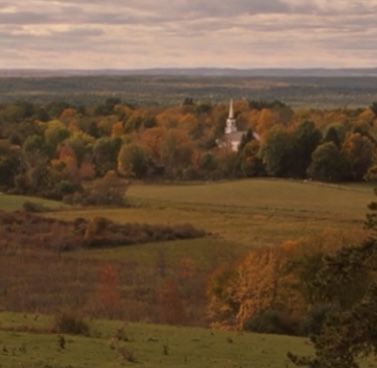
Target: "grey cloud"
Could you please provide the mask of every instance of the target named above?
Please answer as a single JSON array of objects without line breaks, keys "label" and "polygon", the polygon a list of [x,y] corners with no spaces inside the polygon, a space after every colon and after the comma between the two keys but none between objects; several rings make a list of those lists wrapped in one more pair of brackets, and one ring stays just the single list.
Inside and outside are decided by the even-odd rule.
[{"label": "grey cloud", "polygon": [[376,13],[377,3],[373,0],[358,0],[347,2],[339,11],[334,2],[327,2],[328,6],[320,6],[312,0],[305,1],[289,0],[237,0],[227,1],[209,0],[205,1],[199,0],[121,0],[76,0],[56,0],[52,3],[48,0],[28,0],[29,6],[24,7],[24,0],[14,0],[10,5],[20,9],[17,13],[0,13],[0,24],[54,24],[58,23],[77,24],[107,24],[111,25],[134,24],[146,25],[173,22],[181,22],[204,19],[217,19],[230,23],[234,17],[247,15],[278,14],[284,15],[295,14],[302,14],[331,15],[335,17],[342,17],[348,14],[354,15]]},{"label": "grey cloud", "polygon": [[0,13],[0,25],[5,24],[30,24],[49,23],[51,20],[50,16],[46,14],[37,13],[33,12],[28,12],[22,11],[24,12],[10,13]]},{"label": "grey cloud", "polygon": [[111,67],[131,58],[138,66],[139,60],[154,67],[159,63],[178,64],[190,58],[200,60],[205,56],[205,63],[245,63],[260,54],[272,55],[273,60],[284,59],[287,51],[296,53],[303,61],[312,48],[323,50],[323,57],[335,50],[340,54],[365,51],[365,58],[372,58],[377,54],[372,48],[376,31],[377,0],[253,0],[232,0],[227,2],[218,0],[62,0],[0,0],[0,55],[15,55],[17,63],[31,63],[18,55],[26,50],[37,59],[42,59],[51,53],[58,55],[62,63],[73,55],[81,60],[80,55],[91,55],[86,63],[92,65],[107,60],[113,64],[98,65],[98,67]]}]

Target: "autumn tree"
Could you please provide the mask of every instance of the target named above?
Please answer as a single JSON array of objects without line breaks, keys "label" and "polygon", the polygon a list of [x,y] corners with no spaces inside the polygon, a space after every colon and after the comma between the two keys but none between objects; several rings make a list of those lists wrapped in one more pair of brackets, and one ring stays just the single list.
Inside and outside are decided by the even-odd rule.
[{"label": "autumn tree", "polygon": [[124,133],[124,127],[122,122],[116,122],[112,127],[112,129],[111,136],[116,138],[117,137],[121,137]]},{"label": "autumn tree", "polygon": [[249,322],[259,314],[268,310],[279,310],[289,316],[297,316],[303,314],[304,303],[303,298],[296,289],[297,280],[287,267],[292,251],[297,244],[290,242],[279,247],[262,249],[251,252],[234,267],[224,269],[216,272],[208,287],[210,317],[218,326],[230,325],[242,329],[246,327]]},{"label": "autumn tree", "polygon": [[61,162],[64,166],[63,169],[66,174],[70,177],[74,179],[78,179],[78,175],[79,165],[77,157],[75,151],[69,146],[70,145],[62,144],[58,151],[58,159],[53,161],[52,163],[56,168]]},{"label": "autumn tree", "polygon": [[100,315],[112,318],[119,316],[122,310],[122,299],[120,285],[119,275],[116,269],[111,265],[104,265],[99,268],[98,273],[98,279],[96,287],[95,298],[94,297],[95,308],[100,314]]},{"label": "autumn tree", "polygon": [[72,131],[76,131],[79,130],[78,124],[79,118],[78,112],[73,108],[72,107],[64,109],[59,118],[60,121],[67,127]]},{"label": "autumn tree", "polygon": [[367,172],[373,161],[374,156],[375,152],[375,146],[371,140],[367,137],[363,136],[359,133],[351,133],[347,135],[342,147],[342,151],[349,164],[351,172],[352,178],[358,181],[362,180]]},{"label": "autumn tree", "polygon": [[164,168],[165,175],[169,177],[182,177],[184,170],[188,168],[191,164],[193,149],[192,144],[186,135],[181,132],[177,130],[170,130],[166,135],[162,141],[160,146],[161,158],[161,163]]},{"label": "autumn tree", "polygon": [[184,306],[180,292],[180,289],[176,281],[171,278],[168,278],[163,281],[161,285],[157,288],[156,293],[159,311],[159,318],[160,322],[164,323],[177,325],[178,324],[183,324],[185,320],[185,310]]},{"label": "autumn tree", "polygon": [[256,129],[259,134],[262,134],[268,131],[275,126],[287,126],[291,120],[293,116],[293,112],[288,106],[281,103],[277,103],[275,104],[267,105],[260,110],[258,119]]}]

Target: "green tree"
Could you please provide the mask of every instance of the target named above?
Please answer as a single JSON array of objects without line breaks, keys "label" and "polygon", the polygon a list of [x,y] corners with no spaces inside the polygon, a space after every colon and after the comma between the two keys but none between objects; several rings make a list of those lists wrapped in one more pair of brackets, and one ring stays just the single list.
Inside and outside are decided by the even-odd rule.
[{"label": "green tree", "polygon": [[64,144],[71,148],[74,151],[79,165],[83,162],[84,158],[91,154],[92,152],[93,144],[95,140],[90,136],[84,133],[79,132],[74,134],[64,141]]},{"label": "green tree", "polygon": [[146,173],[148,169],[148,161],[146,153],[144,149],[140,146],[136,144],[125,144],[121,149],[118,156],[118,171],[123,175],[130,178],[139,178],[143,177]]},{"label": "green tree", "polygon": [[108,171],[116,169],[116,165],[117,159],[122,143],[121,138],[111,138],[105,137],[97,140],[93,147],[93,157],[96,168],[97,173],[101,176],[105,175]]},{"label": "green tree", "polygon": [[312,161],[309,167],[307,172],[309,177],[316,180],[334,182],[340,181],[346,179],[349,175],[348,165],[347,161],[341,152],[333,142],[329,142],[321,145],[316,148],[312,155]]},{"label": "green tree", "polygon": [[242,150],[240,156],[240,168],[242,175],[249,177],[253,177],[264,174],[264,168],[263,163],[259,156],[260,144],[257,140],[253,140],[246,144]]},{"label": "green tree", "polygon": [[16,174],[17,174],[21,164],[20,159],[15,155],[8,154],[4,155],[0,155],[0,188],[2,187],[6,188],[10,188],[14,185],[14,181]]},{"label": "green tree", "polygon": [[290,353],[289,357],[296,365],[314,368],[358,368],[361,357],[377,357],[377,335],[376,331],[377,321],[377,211],[377,202],[372,202],[369,206],[371,212],[367,214],[367,226],[372,232],[369,238],[360,244],[342,248],[334,255],[324,256],[315,276],[312,281],[312,286],[318,302],[325,303],[330,306],[322,328],[315,334],[311,338],[315,348],[315,355],[311,357],[299,357]]},{"label": "green tree", "polygon": [[292,169],[294,176],[301,177],[306,177],[306,171],[310,164],[311,160],[311,156],[314,151],[320,142],[322,137],[321,132],[315,127],[314,123],[309,121],[305,121],[298,126],[293,133],[293,155],[295,158],[292,162]]},{"label": "green tree", "polygon": [[50,122],[49,122],[46,130],[45,131],[44,135],[46,142],[50,147],[52,151],[55,151],[59,144],[69,137],[70,133],[63,123],[58,120],[54,120]]},{"label": "green tree", "polygon": [[43,137],[42,137],[38,135],[32,135],[27,138],[24,142],[22,148],[23,152],[28,155],[35,154],[41,155],[45,155],[46,151],[46,148],[45,143]]},{"label": "green tree", "polygon": [[290,176],[292,168],[294,162],[292,149],[293,145],[293,137],[289,132],[281,128],[273,128],[267,135],[265,140],[261,148],[260,155],[268,175],[272,176],[285,177]]}]

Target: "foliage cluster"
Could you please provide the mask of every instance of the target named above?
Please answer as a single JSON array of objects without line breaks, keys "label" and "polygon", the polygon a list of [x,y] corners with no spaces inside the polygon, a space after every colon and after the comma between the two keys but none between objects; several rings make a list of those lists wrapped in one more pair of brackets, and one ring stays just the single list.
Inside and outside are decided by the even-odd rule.
[{"label": "foliage cluster", "polygon": [[[329,232],[322,235],[294,241],[288,241],[277,247],[254,250],[234,264],[216,271],[211,278],[207,290],[209,301],[208,312],[214,326],[221,327],[228,327],[258,332],[288,334],[293,335],[308,335],[320,332],[328,314],[333,312],[334,307],[330,300],[322,298],[317,286],[318,270],[322,268],[325,260],[344,246],[343,242],[336,233]],[[339,297],[353,299],[360,289],[359,285],[349,285],[342,288],[338,284],[334,289]],[[360,236],[356,233],[355,238]]]},{"label": "foliage cluster", "polygon": [[63,102],[46,105],[38,105],[22,102],[0,106],[0,188],[10,192],[38,195],[55,199],[67,197],[76,203],[81,192],[84,203],[118,202],[111,193],[103,198],[93,198],[93,193],[84,193],[90,184],[112,172],[129,180],[134,179],[153,180],[157,179],[180,180],[216,179],[238,177],[272,176],[302,178],[330,181],[376,179],[376,154],[377,122],[373,104],[370,108],[359,109],[313,110],[294,110],[279,101],[238,101],[235,105],[236,116],[239,129],[246,132],[237,153],[226,146],[217,144],[224,138],[224,128],[227,115],[227,106],[223,104],[198,104],[193,101],[172,107],[136,107],[122,102],[116,98],[112,98],[93,108],[76,107]]},{"label": "foliage cluster", "polygon": [[82,247],[92,248],[95,247],[105,247],[163,241],[198,238],[205,236],[205,232],[195,228],[189,224],[172,226],[162,225],[134,224],[116,224],[104,218],[97,217],[90,220],[79,218],[73,221],[65,221],[42,217],[29,213],[8,213],[0,210],[0,230],[3,235],[0,241],[0,249],[11,249],[16,248],[22,245],[23,247],[48,249],[61,252],[62,251],[76,250]]},{"label": "foliage cluster", "polygon": [[78,311],[70,310],[64,310],[56,315],[54,321],[53,326],[53,330],[58,333],[70,334],[77,335],[89,335],[89,325]]}]

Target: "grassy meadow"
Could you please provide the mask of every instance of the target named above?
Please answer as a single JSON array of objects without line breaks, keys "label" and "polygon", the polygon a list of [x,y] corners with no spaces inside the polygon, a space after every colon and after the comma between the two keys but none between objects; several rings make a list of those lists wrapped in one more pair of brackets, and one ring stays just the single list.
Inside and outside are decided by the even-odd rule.
[{"label": "grassy meadow", "polygon": [[[273,246],[287,240],[320,233],[324,231],[341,231],[345,237],[355,231],[359,231],[362,227],[368,203],[374,199],[372,187],[367,185],[353,186],[324,184],[314,182],[256,179],[217,183],[177,185],[136,184],[130,187],[127,197],[131,207],[124,209],[104,209],[66,210],[55,213],[59,218],[70,219],[80,216],[86,217],[103,216],[119,222],[142,222],[172,224],[179,223],[190,223],[211,233],[212,237],[205,240],[193,241],[193,252],[198,247],[205,252],[205,246],[212,247],[219,243],[220,250],[231,245],[232,251],[244,251],[251,248],[263,246]],[[115,250],[117,252],[135,252],[127,248]],[[189,243],[182,241],[184,247]]]},{"label": "grassy meadow", "polygon": [[[289,180],[258,179],[228,182],[193,184],[133,184],[127,194],[128,208],[78,208],[62,206],[56,202],[24,197],[0,195],[0,208],[9,211],[21,209],[25,200],[39,202],[52,209],[42,215],[70,220],[79,217],[93,218],[100,215],[118,222],[167,224],[188,223],[207,231],[209,235],[202,239],[181,240],[103,249],[84,250],[58,255],[12,253],[2,254],[0,262],[0,310],[33,313],[38,313],[38,319],[28,314],[0,312],[0,368],[18,367],[48,368],[120,367],[134,365],[157,368],[161,367],[247,367],[270,368],[291,367],[285,358],[288,351],[305,354],[311,351],[306,339],[232,332],[221,332],[195,327],[166,327],[154,308],[155,301],[153,291],[161,287],[165,276],[161,275],[159,268],[163,258],[167,276],[179,277],[183,261],[188,261],[195,274],[181,287],[186,298],[184,304],[192,325],[206,326],[206,311],[205,288],[209,273],[221,264],[232,262],[253,248],[277,245],[284,241],[324,233],[333,234],[334,241],[350,241],[361,235],[368,203],[374,199],[372,187],[367,185],[335,185]],[[119,273],[119,280],[124,301],[124,322],[94,320],[90,322],[91,332],[90,337],[66,336],[67,346],[64,350],[59,349],[57,335],[49,333],[52,318],[42,317],[44,313],[53,313],[64,305],[80,305],[84,311],[92,302],[98,276],[98,268],[111,263]],[[110,342],[117,329],[123,326],[128,340],[120,345],[133,353],[136,363],[126,361],[117,349],[110,349]],[[161,325],[149,324],[157,320]]]},{"label": "grassy meadow", "polygon": [[69,207],[62,203],[56,201],[39,198],[33,198],[25,196],[11,195],[0,193],[0,210],[12,211],[21,210],[25,202],[30,201],[41,204],[45,208],[51,210],[63,209]]},{"label": "grassy meadow", "polygon": [[[311,351],[309,343],[305,339],[292,337],[245,333],[213,331],[199,328],[188,328],[141,324],[126,323],[119,321],[90,321],[90,337],[65,335],[66,346],[64,350],[59,348],[58,335],[47,332],[52,323],[51,318],[44,316],[28,315],[9,313],[0,313],[0,367],[5,368],[17,367],[40,368],[52,367],[57,368],[76,367],[85,368],[112,368],[134,366],[157,368],[167,368],[190,367],[194,368],[211,367],[225,368],[242,367],[274,368],[291,367],[286,358],[287,352],[294,351],[300,354],[307,354]],[[128,362],[119,352],[123,347],[133,354],[135,362]],[[122,328],[124,341],[114,342],[117,331]],[[26,325],[35,332],[23,331]]]},{"label": "grassy meadow", "polygon": [[[199,269],[208,270],[223,262],[230,262],[254,247],[274,246],[288,240],[326,233],[334,234],[341,241],[353,240],[362,230],[368,203],[374,199],[373,188],[369,185],[342,185],[324,184],[315,182],[274,179],[257,179],[212,183],[190,184],[133,184],[126,195],[130,206],[126,208],[73,208],[62,205],[57,202],[31,198],[29,200],[40,203],[52,210],[44,215],[70,220],[80,217],[91,218],[102,216],[121,223],[129,222],[134,223],[171,224],[189,223],[207,231],[210,235],[202,239],[172,241],[113,248],[79,251],[73,257],[135,262],[145,270],[155,265],[159,254],[163,251],[168,265],[174,267],[181,258],[190,257]],[[4,195],[0,196],[0,208],[7,210],[20,210],[27,197]]]}]

